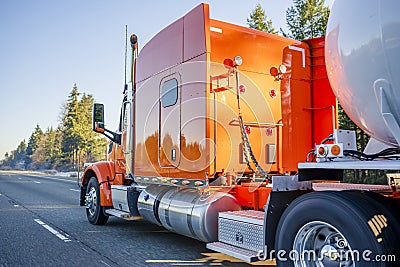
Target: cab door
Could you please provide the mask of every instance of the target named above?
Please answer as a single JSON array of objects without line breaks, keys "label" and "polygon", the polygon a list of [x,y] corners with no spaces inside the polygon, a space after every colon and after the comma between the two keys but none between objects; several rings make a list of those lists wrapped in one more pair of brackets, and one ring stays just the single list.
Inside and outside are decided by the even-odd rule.
[{"label": "cab door", "polygon": [[159,94],[159,148],[159,165],[163,168],[175,168],[179,166],[181,155],[181,80],[179,74],[176,73],[163,78],[160,83]]}]

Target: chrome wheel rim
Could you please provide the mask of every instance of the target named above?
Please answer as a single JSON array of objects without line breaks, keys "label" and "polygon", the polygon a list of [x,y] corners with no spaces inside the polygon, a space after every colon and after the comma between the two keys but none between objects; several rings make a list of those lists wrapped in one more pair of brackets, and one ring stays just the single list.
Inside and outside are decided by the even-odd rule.
[{"label": "chrome wheel rim", "polygon": [[293,255],[296,256],[292,259],[296,267],[307,267],[311,266],[322,267],[355,267],[355,263],[353,260],[352,250],[344,235],[333,226],[328,223],[320,221],[313,221],[304,225],[296,234],[293,244]]},{"label": "chrome wheel rim", "polygon": [[90,215],[93,216],[95,213],[97,206],[97,196],[96,189],[93,187],[91,187],[89,191],[86,195],[86,207]]}]

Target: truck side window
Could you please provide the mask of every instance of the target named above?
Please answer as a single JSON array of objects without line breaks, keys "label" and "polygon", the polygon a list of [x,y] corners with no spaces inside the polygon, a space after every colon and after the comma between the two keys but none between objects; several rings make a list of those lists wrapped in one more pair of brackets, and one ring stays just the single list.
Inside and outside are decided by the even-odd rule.
[{"label": "truck side window", "polygon": [[163,83],[161,90],[161,99],[162,105],[164,108],[167,107],[172,106],[176,104],[178,99],[178,81],[175,79],[171,79]]}]

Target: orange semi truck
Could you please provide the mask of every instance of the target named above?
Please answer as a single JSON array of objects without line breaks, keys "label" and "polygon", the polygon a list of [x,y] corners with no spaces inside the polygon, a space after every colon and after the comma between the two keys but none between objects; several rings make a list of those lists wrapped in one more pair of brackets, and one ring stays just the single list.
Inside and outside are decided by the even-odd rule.
[{"label": "orange semi truck", "polygon": [[[93,130],[105,134],[110,140],[106,161],[90,164],[83,172],[80,203],[85,206],[88,220],[93,224],[105,224],[110,216],[131,220],[141,218],[175,232],[206,242],[209,249],[227,254],[249,262],[276,258],[278,266],[399,266],[400,216],[397,171],[400,170],[399,150],[400,138],[399,79],[393,74],[399,70],[400,34],[389,22],[400,22],[395,16],[381,17],[392,14],[398,4],[393,1],[374,1],[382,14],[377,14],[369,7],[358,19],[377,23],[375,35],[359,31],[352,21],[351,8],[343,1],[335,1],[328,26],[327,37],[298,41],[215,20],[209,18],[209,5],[201,4],[154,36],[139,52],[136,35],[131,36],[132,57],[131,82],[124,87],[119,128],[115,132],[105,128],[103,104],[95,103],[93,110]],[[372,136],[368,149],[370,153],[356,151],[355,132],[338,129],[337,98],[353,120]],[[387,170],[389,185],[358,185],[341,183],[346,169]],[[350,33],[361,38],[347,41]],[[379,256],[387,260],[376,261]]]}]

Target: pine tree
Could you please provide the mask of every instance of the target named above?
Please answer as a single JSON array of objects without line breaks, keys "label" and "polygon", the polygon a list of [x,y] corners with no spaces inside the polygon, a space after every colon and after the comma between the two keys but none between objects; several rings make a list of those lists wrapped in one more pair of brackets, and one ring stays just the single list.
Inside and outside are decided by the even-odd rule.
[{"label": "pine tree", "polygon": [[266,17],[265,11],[261,6],[260,4],[257,4],[256,8],[254,9],[250,15],[250,18],[247,19],[247,22],[250,28],[270,33],[275,34],[277,34],[277,31],[273,28],[272,24],[272,20],[267,20],[267,15]]},{"label": "pine tree", "polygon": [[28,155],[32,155],[37,148],[39,142],[43,135],[43,132],[39,125],[36,125],[34,131],[29,138],[28,143],[27,149],[27,153]]},{"label": "pine tree", "polygon": [[69,159],[72,166],[75,166],[78,152],[79,145],[81,141],[81,137],[77,126],[79,122],[78,114],[79,104],[79,94],[78,89],[75,83],[64,108],[64,112],[62,120],[62,130],[63,134],[62,143],[62,151],[65,157]]},{"label": "pine tree", "polygon": [[27,167],[37,169],[47,169],[51,168],[64,170],[71,169],[71,166],[76,169],[78,165],[82,167],[84,162],[93,162],[105,159],[107,140],[99,134],[92,131],[91,127],[92,107],[94,103],[93,95],[81,94],[75,83],[73,88],[64,106],[59,127],[55,131],[51,126],[43,133],[42,129],[37,125],[30,137],[27,145],[24,139],[15,150],[5,154],[5,159],[1,161],[0,167],[9,169]]},{"label": "pine tree", "polygon": [[281,30],[284,36],[292,38],[298,40],[303,40],[309,38],[313,38],[323,36],[325,36],[326,28],[327,23],[330,11],[329,8],[324,6],[324,0],[293,0],[294,5],[286,10],[286,19],[288,28],[290,32],[288,35]]},{"label": "pine tree", "polygon": [[58,129],[53,131],[53,127],[49,127],[43,135],[39,142],[38,146],[32,156],[32,168],[37,169],[52,169],[56,167],[59,159],[61,158],[61,133]]},{"label": "pine tree", "polygon": [[98,134],[92,131],[91,127],[92,107],[94,103],[94,99],[92,95],[83,94],[79,93],[77,86],[74,84],[72,91],[69,96],[64,108],[61,131],[62,129],[62,151],[65,159],[69,159],[69,163],[75,168],[83,165],[83,161],[96,161],[103,158],[106,145],[106,140]]},{"label": "pine tree", "polygon": [[79,117],[79,123],[78,127],[81,134],[81,142],[79,147],[80,151],[81,161],[91,162],[100,159],[105,155],[106,143],[107,143],[106,139],[102,137],[91,129],[92,119],[92,108],[94,103],[94,99],[92,95],[87,95],[84,93],[80,101],[78,117]]},{"label": "pine tree", "polygon": [[40,141],[43,136],[43,132],[39,125],[36,125],[36,126],[33,132],[29,138],[27,148],[26,167],[29,168],[32,161],[32,156],[36,150]]},{"label": "pine tree", "polygon": [[21,169],[25,169],[26,167],[27,147],[25,140],[21,141],[17,148],[9,153],[5,153],[5,159],[1,162],[1,166],[2,168]]}]

